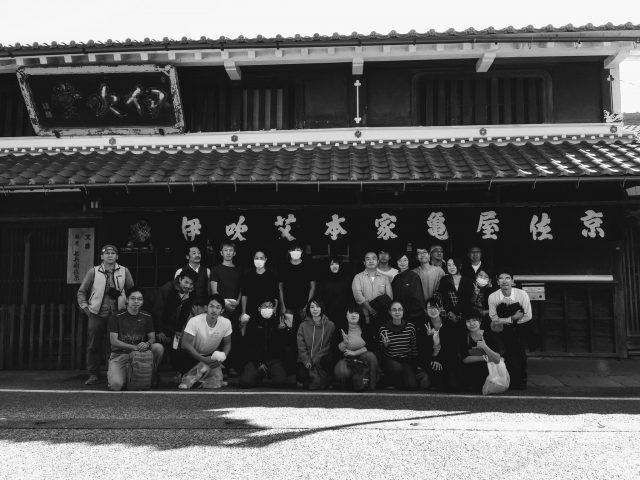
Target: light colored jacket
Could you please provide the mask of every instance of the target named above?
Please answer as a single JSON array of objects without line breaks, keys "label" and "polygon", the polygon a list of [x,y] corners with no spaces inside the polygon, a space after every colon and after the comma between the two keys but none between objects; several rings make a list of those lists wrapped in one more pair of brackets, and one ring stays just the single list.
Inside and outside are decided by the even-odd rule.
[{"label": "light colored jacket", "polygon": [[[79,306],[83,309],[88,307],[90,312],[99,315],[104,298],[107,282],[107,273],[102,263],[88,270],[78,290],[77,297]],[[126,301],[125,289],[133,286],[133,280],[127,268],[116,263],[114,266],[113,276],[115,287],[120,293],[117,302],[116,311],[125,307]],[[90,295],[87,298],[89,291]]]}]

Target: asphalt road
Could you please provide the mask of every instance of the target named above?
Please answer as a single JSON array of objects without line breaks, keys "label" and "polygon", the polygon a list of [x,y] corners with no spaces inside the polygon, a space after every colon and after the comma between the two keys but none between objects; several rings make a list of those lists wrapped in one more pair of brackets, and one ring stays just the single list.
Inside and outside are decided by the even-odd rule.
[{"label": "asphalt road", "polygon": [[403,394],[391,392],[364,395],[254,392],[191,392],[113,393],[96,391],[49,393],[0,391],[0,478],[221,478],[289,478],[360,479],[364,478],[521,479],[640,479],[640,401],[633,399],[490,397]]}]

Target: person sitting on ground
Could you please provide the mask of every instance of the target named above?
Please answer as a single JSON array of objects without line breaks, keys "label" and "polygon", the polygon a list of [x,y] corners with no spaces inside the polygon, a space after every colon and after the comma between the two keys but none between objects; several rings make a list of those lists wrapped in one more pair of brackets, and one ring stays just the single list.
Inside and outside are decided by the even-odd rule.
[{"label": "person sitting on ground", "polygon": [[338,344],[338,348],[343,357],[335,364],[334,371],[336,382],[343,388],[352,388],[356,391],[372,390],[376,388],[378,372],[378,362],[373,350],[376,346],[369,328],[364,321],[364,316],[358,304],[353,303],[348,306],[346,313],[347,328],[339,331],[342,341]]},{"label": "person sitting on ground", "polygon": [[[187,353],[189,362],[184,364],[181,374],[185,374],[200,362],[204,364],[207,368],[200,380],[205,388],[207,385],[207,378],[211,377],[220,379],[222,375],[221,370],[222,363],[228,356],[231,350],[231,335],[232,331],[231,322],[226,318],[220,315],[225,306],[224,298],[219,293],[210,296],[207,306],[207,312],[190,318],[184,330],[181,347]],[[220,360],[221,356],[213,356],[214,352],[221,346],[224,359]],[[191,388],[189,383],[181,382],[178,388],[183,389]]]},{"label": "person sitting on ground", "polygon": [[323,303],[319,300],[314,298],[308,302],[305,310],[306,314],[305,320],[301,323],[297,334],[298,354],[297,377],[298,383],[307,388],[314,390],[327,388],[332,381],[333,361],[331,347],[335,329],[334,323],[329,320],[323,313]]},{"label": "person sitting on ground", "polygon": [[183,329],[192,313],[193,301],[193,291],[197,276],[191,269],[183,269],[177,277],[160,287],[152,311],[158,342],[164,346],[172,366],[177,373],[176,379],[185,371],[185,364],[191,364],[190,360],[184,351],[180,348]]},{"label": "person sitting on ground", "polygon": [[[156,342],[153,322],[151,317],[148,313],[141,310],[144,301],[141,289],[133,286],[126,290],[127,307],[111,315],[108,322],[108,327],[111,350],[108,366],[107,380],[109,390],[119,391],[128,387],[138,390],[147,389],[157,385],[157,368],[163,356],[164,348]],[[135,387],[130,383],[132,376],[135,377]]]},{"label": "person sitting on ground", "polygon": [[459,382],[459,375],[457,363],[457,336],[458,330],[446,316],[438,298],[434,297],[426,301],[427,320],[416,324],[417,334],[418,362],[418,378],[420,389],[432,388],[437,390],[452,391],[457,390]]},{"label": "person sitting on ground", "polygon": [[464,387],[468,390],[476,393],[481,392],[486,379],[489,373],[487,365],[488,362],[499,363],[503,352],[503,348],[498,336],[489,330],[483,330],[481,327],[481,317],[473,310],[464,312],[465,323],[467,330],[466,335],[462,336],[459,346],[459,353],[462,364],[462,380]]},{"label": "person sitting on ground", "polygon": [[245,335],[247,356],[244,360],[239,379],[239,387],[244,388],[253,388],[259,386],[266,377],[270,378],[272,387],[283,387],[287,385],[288,375],[282,356],[284,346],[280,344],[280,331],[287,326],[280,326],[285,320],[279,321],[275,311],[275,302],[271,299],[265,299],[258,307],[259,316],[255,316],[253,320],[247,324]]},{"label": "person sitting on ground", "polygon": [[417,355],[416,330],[414,325],[404,319],[404,309],[402,303],[393,300],[388,311],[392,319],[379,328],[378,336],[381,349],[381,369],[385,376],[385,382],[390,386],[402,389],[413,390],[417,389],[416,369]]}]

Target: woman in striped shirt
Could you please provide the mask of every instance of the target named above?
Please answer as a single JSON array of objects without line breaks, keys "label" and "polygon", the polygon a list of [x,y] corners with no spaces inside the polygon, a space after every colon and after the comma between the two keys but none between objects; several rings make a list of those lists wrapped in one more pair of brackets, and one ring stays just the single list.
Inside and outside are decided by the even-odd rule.
[{"label": "woman in striped shirt", "polygon": [[394,300],[388,309],[391,319],[379,328],[378,336],[381,352],[381,368],[385,376],[385,383],[398,388],[412,390],[417,389],[416,370],[417,355],[416,332],[414,325],[404,319],[404,308],[400,302]]}]

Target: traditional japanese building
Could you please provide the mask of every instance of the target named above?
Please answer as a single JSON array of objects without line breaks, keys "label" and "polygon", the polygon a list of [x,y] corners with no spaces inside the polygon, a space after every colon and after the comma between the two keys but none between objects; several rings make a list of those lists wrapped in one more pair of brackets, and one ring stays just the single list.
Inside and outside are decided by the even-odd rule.
[{"label": "traditional japanese building", "polygon": [[31,365],[82,366],[83,323],[73,306],[78,283],[104,241],[120,247],[120,262],[130,268],[137,283],[151,288],[168,280],[183,259],[183,247],[192,240],[207,249],[209,263],[216,261],[220,241],[230,239],[238,244],[240,264],[247,261],[255,248],[266,249],[274,265],[295,237],[317,261],[338,254],[359,267],[364,250],[387,243],[393,252],[423,243],[442,243],[446,253],[464,256],[471,245],[481,245],[486,261],[512,269],[519,283],[531,293],[544,355],[626,356],[640,351],[640,143],[621,121],[619,63],[639,54],[640,24],[589,26],[522,28],[350,35],[124,41],[0,46],[0,304],[0,368]]}]

